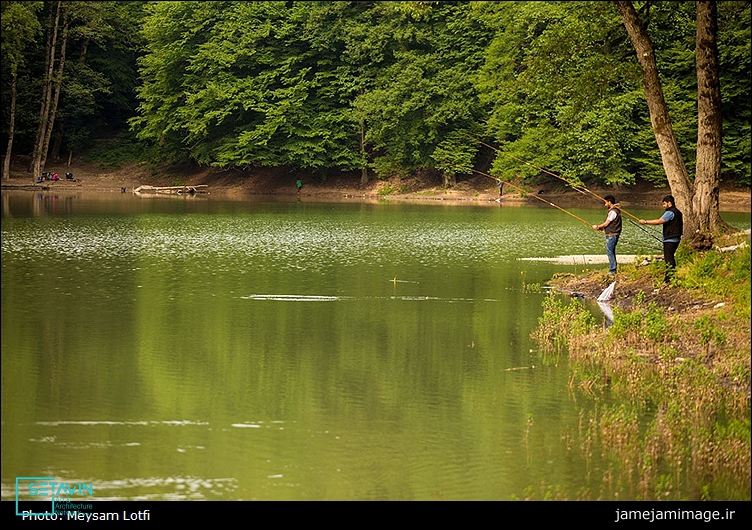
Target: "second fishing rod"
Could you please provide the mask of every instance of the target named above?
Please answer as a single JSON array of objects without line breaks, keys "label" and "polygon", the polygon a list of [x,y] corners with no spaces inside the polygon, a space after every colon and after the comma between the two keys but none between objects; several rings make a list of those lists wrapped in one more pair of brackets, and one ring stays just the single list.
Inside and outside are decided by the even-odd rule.
[{"label": "second fishing rod", "polygon": [[[583,193],[585,192],[602,201],[606,200],[596,193],[583,186],[579,186],[557,174],[535,165],[513,155],[507,153],[497,148],[474,137],[469,136],[475,141],[507,157],[527,165],[556,178],[566,183],[578,192]],[[657,237],[639,224],[630,220],[630,222],[651,237],[662,243],[662,239]],[[619,210],[635,220],[639,222],[639,218],[626,210],[619,206]]]},{"label": "second fishing rod", "polygon": [[[591,228],[594,226],[591,223],[584,219],[558,205],[535,194],[529,192],[523,188],[508,181],[501,181],[519,191],[551,206],[576,219]],[[465,171],[470,171],[494,180],[498,182],[502,180],[499,178],[475,169],[458,165],[458,169],[461,169]],[[663,241],[650,234],[652,233],[646,232],[660,242]],[[633,222],[637,226],[642,229],[642,227]]]},{"label": "second fishing rod", "polygon": [[[510,186],[525,194],[533,197],[553,207],[574,218],[592,228],[592,224],[584,219],[569,211],[533,193],[529,192],[523,188],[511,183],[507,181],[503,181],[505,184]],[[499,182],[500,179],[484,172],[467,167],[461,166],[457,168],[466,171],[471,171]]]}]

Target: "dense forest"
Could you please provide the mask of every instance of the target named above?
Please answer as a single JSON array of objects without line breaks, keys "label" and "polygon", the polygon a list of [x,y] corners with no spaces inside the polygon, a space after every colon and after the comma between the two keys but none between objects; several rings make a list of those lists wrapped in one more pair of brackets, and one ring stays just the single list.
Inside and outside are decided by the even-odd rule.
[{"label": "dense forest", "polygon": [[284,167],[323,176],[334,171],[359,171],[363,179],[428,172],[441,176],[447,186],[469,176],[474,168],[506,180],[533,178],[545,167],[574,182],[629,185],[637,179],[667,182],[698,228],[716,229],[703,215],[716,207],[719,180],[750,186],[750,82],[750,2],[304,2],[183,1],[179,2],[2,1],[2,138],[5,179],[10,161],[26,160],[30,171],[41,172],[48,161],[81,156],[105,148],[111,157],[160,163],[182,162],[227,168]]}]

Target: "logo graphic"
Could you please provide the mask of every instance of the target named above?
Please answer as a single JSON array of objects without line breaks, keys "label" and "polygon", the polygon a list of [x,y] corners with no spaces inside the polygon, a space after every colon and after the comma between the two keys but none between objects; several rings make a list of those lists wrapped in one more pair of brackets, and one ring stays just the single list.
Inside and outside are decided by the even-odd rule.
[{"label": "logo graphic", "polygon": [[[68,483],[55,481],[55,477],[45,476],[43,477],[16,477],[15,492],[16,501],[15,504],[15,515],[19,516],[48,517],[46,516],[56,515],[55,508],[56,501],[60,504],[69,504],[72,497],[89,496],[93,496],[93,483]],[[19,512],[19,491],[33,498],[50,498],[52,503],[50,512],[34,513],[27,511]]]}]

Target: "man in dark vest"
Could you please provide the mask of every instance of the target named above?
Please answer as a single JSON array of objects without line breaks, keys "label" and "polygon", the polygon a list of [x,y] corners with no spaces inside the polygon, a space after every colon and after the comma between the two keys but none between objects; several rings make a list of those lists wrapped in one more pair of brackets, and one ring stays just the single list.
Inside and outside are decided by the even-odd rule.
[{"label": "man in dark vest", "polygon": [[609,275],[615,275],[617,270],[616,248],[622,229],[622,224],[621,213],[617,205],[617,201],[613,195],[604,196],[605,206],[609,210],[605,222],[599,225],[592,225],[593,229],[598,230],[603,230],[606,236],[606,250],[609,262]]},{"label": "man in dark vest", "polygon": [[680,242],[683,232],[683,216],[681,211],[676,208],[673,195],[667,195],[662,200],[662,205],[665,211],[660,218],[652,220],[646,220],[640,219],[640,224],[657,225],[662,224],[663,238],[662,237],[665,268],[666,266],[664,283],[669,283],[674,276],[676,265],[675,254]]}]

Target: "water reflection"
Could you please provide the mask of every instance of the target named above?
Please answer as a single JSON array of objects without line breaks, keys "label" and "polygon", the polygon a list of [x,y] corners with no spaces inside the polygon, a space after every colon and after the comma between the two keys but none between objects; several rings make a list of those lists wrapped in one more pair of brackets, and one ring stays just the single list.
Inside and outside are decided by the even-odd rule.
[{"label": "water reflection", "polygon": [[[118,197],[72,200],[69,207],[50,209],[8,204],[2,220],[2,307],[3,499],[12,499],[14,477],[40,474],[95,483],[98,498],[210,499],[511,499],[542,483],[565,485],[573,491],[595,490],[599,459],[584,462],[562,443],[561,433],[576,431],[582,410],[569,397],[567,364],[541,365],[529,336],[540,315],[545,289],[535,289],[563,267],[547,262],[519,262],[520,257],[602,253],[602,236],[565,219],[553,224],[548,210],[372,204],[251,203],[212,201],[139,201]],[[623,237],[621,251],[638,251],[639,239]],[[599,210],[581,213],[600,218]]]}]

